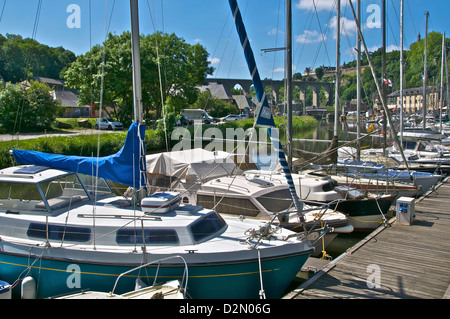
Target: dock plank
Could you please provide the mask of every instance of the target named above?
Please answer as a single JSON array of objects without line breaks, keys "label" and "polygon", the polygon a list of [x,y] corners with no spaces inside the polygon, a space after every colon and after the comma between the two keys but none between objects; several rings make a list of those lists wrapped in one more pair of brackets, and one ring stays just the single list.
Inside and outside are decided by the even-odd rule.
[{"label": "dock plank", "polygon": [[[450,221],[450,185],[446,180],[433,191],[415,202],[416,216],[415,221],[410,225],[398,224],[394,218],[389,221],[389,225],[380,227],[362,241],[334,260],[325,265],[323,269],[286,296],[285,299],[340,299],[345,298],[380,299],[436,299],[447,298],[450,284]],[[374,274],[379,274],[379,286],[369,288],[370,284],[378,283],[374,279]],[[379,272],[374,272],[373,265],[378,266]]]}]

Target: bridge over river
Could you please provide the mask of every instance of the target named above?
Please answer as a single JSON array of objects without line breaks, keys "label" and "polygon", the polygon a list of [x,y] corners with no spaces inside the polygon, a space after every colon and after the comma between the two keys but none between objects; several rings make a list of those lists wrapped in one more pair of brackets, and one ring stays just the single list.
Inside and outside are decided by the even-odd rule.
[{"label": "bridge over river", "polygon": [[[334,83],[328,83],[308,81],[303,81],[293,80],[292,82],[293,88],[297,87],[300,92],[300,100],[304,101],[306,97],[306,92],[308,88],[311,88],[313,94],[312,105],[314,107],[320,107],[319,98],[319,94],[321,89],[323,88],[325,93],[328,98],[335,88]],[[246,79],[215,78],[207,78],[206,80],[207,84],[213,83],[222,84],[227,91],[229,91],[237,85],[241,86],[246,96],[250,91],[251,86],[253,85],[252,80]],[[285,83],[281,80],[262,80],[263,86],[272,88],[273,96],[277,104],[280,100],[280,89],[284,87]]]}]

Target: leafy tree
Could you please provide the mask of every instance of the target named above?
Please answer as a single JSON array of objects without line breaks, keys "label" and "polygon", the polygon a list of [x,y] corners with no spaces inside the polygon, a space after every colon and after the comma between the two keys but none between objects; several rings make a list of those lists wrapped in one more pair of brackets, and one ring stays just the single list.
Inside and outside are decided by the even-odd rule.
[{"label": "leafy tree", "polygon": [[229,114],[234,114],[237,112],[237,108],[234,104],[228,103],[220,99],[216,98],[212,96],[209,90],[205,90],[204,92],[199,93],[197,101],[193,104],[193,108],[197,108],[206,110],[208,114],[212,116],[217,118],[225,116]]},{"label": "leafy tree", "polygon": [[39,76],[53,78],[60,78],[61,73],[67,66],[67,65],[75,60],[75,54],[72,52],[61,47],[53,48],[38,42],[29,38],[23,38],[19,35],[7,34],[6,37],[0,34],[0,74],[4,77],[5,81],[10,81],[14,83],[28,79],[34,76]]},{"label": "leafy tree", "polygon": [[295,72],[292,76],[292,79],[295,80],[302,80],[302,74],[298,72],[296,74]]},{"label": "leafy tree", "polygon": [[5,88],[0,89],[0,114],[3,114],[0,118],[0,129],[5,132],[14,133],[18,131],[23,132],[38,132],[46,129],[50,129],[52,124],[56,117],[60,105],[58,101],[54,99],[50,93],[51,89],[47,84],[35,81],[31,81],[31,86],[26,89],[19,86],[8,83]]},{"label": "leafy tree", "polygon": [[318,78],[319,82],[321,80],[325,72],[323,68],[324,67],[319,67],[315,69],[315,73],[317,78]]},{"label": "leafy tree", "polygon": [[[151,35],[141,35],[140,42],[142,91],[144,116],[155,110],[157,119],[161,117],[161,94],[164,102],[169,98],[177,111],[187,107],[196,101],[198,92],[197,86],[203,84],[207,74],[212,74],[212,70],[207,61],[208,54],[205,48],[199,44],[190,45],[174,34],[167,34],[159,32]],[[79,104],[88,104],[100,101],[102,74],[102,66],[104,70],[103,75],[103,104],[111,108],[111,116],[115,117],[124,122],[132,116],[133,111],[131,45],[131,36],[129,32],[125,32],[120,35],[109,34],[104,44],[104,48],[98,45],[85,54],[78,57],[65,72],[65,78],[69,87],[79,89]],[[105,55],[105,62],[103,66],[102,60],[103,50]],[[161,83],[159,79],[161,73]]]},{"label": "leafy tree", "polygon": [[[407,81],[407,87],[419,87],[423,85],[422,78],[424,70],[424,55],[425,39],[422,39],[417,42],[411,44],[410,48],[405,60],[405,78]],[[442,41],[442,34],[438,32],[429,32],[427,39],[427,66],[428,82],[429,80],[440,76]],[[446,39],[446,43],[449,44],[449,39]]]}]

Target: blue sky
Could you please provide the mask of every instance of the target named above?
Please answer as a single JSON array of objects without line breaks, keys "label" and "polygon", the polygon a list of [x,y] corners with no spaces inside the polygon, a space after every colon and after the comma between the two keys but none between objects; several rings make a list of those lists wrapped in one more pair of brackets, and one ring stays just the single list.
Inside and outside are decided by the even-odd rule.
[{"label": "blue sky", "polygon": [[[41,7],[38,11],[39,0],[0,0],[0,34],[19,34],[25,37],[32,37],[34,31],[36,40],[50,46],[61,46],[78,54],[88,51],[90,47],[103,41],[105,34],[105,16],[110,22],[108,31],[119,34],[130,29],[129,0],[41,0]],[[175,34],[191,44],[199,43],[206,47],[210,55],[210,59],[215,71],[212,77],[237,78],[250,78],[232,19],[227,0],[139,0],[140,18],[140,32],[146,34],[159,30]],[[292,0],[293,14],[293,72],[303,73],[306,67],[316,68],[322,65],[336,65],[336,59],[336,0]],[[238,2],[262,78],[282,79],[284,75],[284,56],[283,51],[263,53],[262,49],[283,47],[285,42],[285,0],[238,0]],[[404,47],[408,48],[412,42],[416,41],[418,32],[424,37],[425,29],[425,12],[429,10],[428,32],[434,31],[450,33],[450,20],[447,15],[450,10],[450,0],[405,0],[404,13]],[[381,0],[361,0],[362,23],[364,27],[363,34],[370,50],[375,50],[382,45],[382,28],[376,23],[380,21]],[[356,29],[348,0],[341,0],[341,63],[353,60],[356,40]],[[398,49],[400,44],[400,0],[387,0],[387,50]],[[74,22],[80,21],[80,25],[71,25],[66,22]],[[72,4],[79,8],[79,14],[74,10]],[[70,17],[80,17],[75,20]]]}]

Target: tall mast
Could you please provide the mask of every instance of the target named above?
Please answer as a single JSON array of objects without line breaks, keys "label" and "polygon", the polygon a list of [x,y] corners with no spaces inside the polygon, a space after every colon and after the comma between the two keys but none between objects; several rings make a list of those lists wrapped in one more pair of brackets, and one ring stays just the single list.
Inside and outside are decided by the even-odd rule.
[{"label": "tall mast", "polygon": [[134,112],[134,118],[135,122],[142,123],[142,96],[141,79],[140,56],[140,47],[139,28],[138,5],[138,0],[130,0],[131,20],[131,35],[132,57],[133,80]]},{"label": "tall mast", "polygon": [[442,46],[441,65],[441,73],[440,92],[440,123],[440,132],[442,132],[442,110],[444,106],[443,100],[444,92],[444,87],[443,83],[444,79],[444,62],[445,56],[444,52],[445,48],[445,31],[443,32],[442,41]]},{"label": "tall mast", "polygon": [[340,52],[339,54],[340,46],[340,5],[341,1],[337,0],[337,17],[336,38],[337,36],[336,45],[336,73],[335,94],[335,109],[334,130],[334,136],[337,137],[338,135],[338,122],[339,90],[339,77],[340,67],[339,69],[340,61]]},{"label": "tall mast", "polygon": [[427,128],[426,127],[426,114],[427,102],[426,95],[427,75],[427,33],[428,19],[429,13],[428,10],[425,14],[426,18],[425,34],[424,57],[424,64],[423,85],[423,129]]},{"label": "tall mast", "polygon": [[[383,100],[383,104],[386,105],[386,88],[385,79],[387,79],[386,74],[386,0],[383,0],[382,3],[382,43],[382,94],[381,99]],[[383,125],[383,154],[386,158],[387,136],[387,119],[388,113],[387,115],[388,110],[384,110],[383,122],[382,127]]]},{"label": "tall mast", "polygon": [[292,0],[287,0],[286,3],[286,53],[286,69],[287,103],[287,150],[288,164],[290,171],[292,168],[292,37],[291,33],[292,29],[292,11],[291,6]]},{"label": "tall mast", "polygon": [[145,194],[146,181],[145,146],[144,140],[145,132],[145,127],[143,123],[142,91],[141,82],[140,48],[139,22],[138,7],[138,0],[130,0],[131,22],[131,38],[132,60],[133,86],[134,114],[134,120],[138,125],[138,132],[140,138],[139,145],[139,162],[132,165],[138,165],[139,173],[139,189],[133,188],[133,201],[134,205],[139,205],[140,201]]},{"label": "tall mast", "polygon": [[403,145],[403,126],[404,122],[403,115],[404,110],[403,109],[403,56],[403,11],[404,5],[403,0],[401,0],[400,17],[400,145]]},{"label": "tall mast", "polygon": [[[357,50],[356,48],[357,54],[357,158],[358,162],[360,159],[361,139],[360,141],[361,129],[360,119],[361,105],[361,41],[359,33],[357,33]],[[361,13],[361,5],[360,0],[357,0],[357,14],[359,27],[360,29]]]}]

